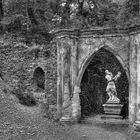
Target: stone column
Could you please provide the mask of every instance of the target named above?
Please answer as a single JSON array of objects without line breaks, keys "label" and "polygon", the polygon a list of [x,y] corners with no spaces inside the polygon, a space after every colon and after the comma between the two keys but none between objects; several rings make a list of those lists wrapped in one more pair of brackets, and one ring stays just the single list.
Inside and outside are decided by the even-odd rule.
[{"label": "stone column", "polygon": [[137,99],[136,102],[137,100],[136,105],[136,120],[134,124],[134,129],[138,131],[140,131],[140,41],[139,40],[140,36],[138,36],[140,35],[136,36],[135,41],[136,39],[137,49],[137,97],[136,97]]},{"label": "stone column", "polygon": [[78,48],[77,44],[78,45],[77,39],[73,39],[73,45],[71,47],[71,78],[72,92],[74,91],[74,86],[76,83],[77,73],[78,65],[77,60],[78,62],[77,57],[77,46]]},{"label": "stone column", "polygon": [[62,115],[62,66],[61,57],[62,57],[60,48],[61,44],[60,42],[57,42],[57,115],[58,119],[60,119]]},{"label": "stone column", "polygon": [[79,95],[81,91],[80,87],[79,87],[76,85],[75,85],[73,94],[72,103],[72,115],[73,121],[77,122],[77,120],[78,122],[81,116],[81,112],[80,99]]},{"label": "stone column", "polygon": [[81,91],[80,87],[78,86],[77,85],[78,68],[78,62],[77,57],[78,53],[77,55],[78,51],[78,41],[77,39],[73,39],[73,45],[71,49],[71,68],[72,78],[71,76],[72,82],[72,92],[73,90],[72,94],[73,92],[72,103],[72,120],[75,122],[77,122],[81,116],[81,110],[80,99],[79,94]]},{"label": "stone column", "polygon": [[70,101],[71,90],[70,85],[71,87],[70,83],[71,79],[70,81],[70,51],[71,45],[70,47],[69,42],[67,42],[68,40],[65,42],[63,42],[63,50],[62,48],[63,52],[62,50],[63,53],[62,58],[63,56],[62,61],[62,74],[63,72],[62,81],[63,89],[62,93],[63,99],[62,116],[61,120],[59,121],[65,121],[65,122],[70,120],[71,118],[71,99]]},{"label": "stone column", "polygon": [[[77,67],[78,69],[77,62],[77,39],[73,38],[73,39],[67,41],[68,44],[65,44],[65,52],[63,56],[64,56],[64,87],[64,94],[63,111],[63,115],[61,119],[61,121],[66,122],[72,122],[73,120],[73,119],[72,115],[76,117],[76,116],[72,114],[74,113],[72,112],[76,112],[74,114],[77,114],[75,109],[77,109],[77,100],[79,103],[79,88],[77,91],[77,87],[74,91],[75,83],[76,85],[77,71]],[[73,99],[72,96],[72,92],[73,94]]]},{"label": "stone column", "polygon": [[135,122],[136,118],[136,104],[137,88],[137,47],[134,42],[134,38],[133,37],[129,40],[131,40],[129,48],[129,67],[130,73],[129,88],[129,120],[132,125]]},{"label": "stone column", "polygon": [[140,122],[140,45],[138,45],[137,50],[137,118],[136,116],[137,120],[138,121]]}]

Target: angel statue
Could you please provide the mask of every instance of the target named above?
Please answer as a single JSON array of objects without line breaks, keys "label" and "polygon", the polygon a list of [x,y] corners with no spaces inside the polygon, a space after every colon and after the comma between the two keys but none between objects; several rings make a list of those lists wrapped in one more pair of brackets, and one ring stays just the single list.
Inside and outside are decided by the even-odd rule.
[{"label": "angel statue", "polygon": [[115,83],[120,76],[121,75],[121,71],[120,73],[119,71],[117,75],[113,77],[113,74],[107,70],[105,70],[105,75],[106,73],[105,78],[106,78],[108,83],[106,89],[107,95],[108,93],[109,98],[107,102],[108,103],[119,103],[120,101],[121,100],[117,97],[117,93]]}]

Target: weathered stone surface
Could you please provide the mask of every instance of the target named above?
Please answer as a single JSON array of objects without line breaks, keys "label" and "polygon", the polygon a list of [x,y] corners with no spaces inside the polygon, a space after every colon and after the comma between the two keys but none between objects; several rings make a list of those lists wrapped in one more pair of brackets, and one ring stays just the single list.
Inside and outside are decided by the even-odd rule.
[{"label": "weathered stone surface", "polygon": [[137,35],[135,39],[136,45],[137,43],[137,112],[136,117],[138,122],[139,121],[140,123],[140,35]]},{"label": "weathered stone surface", "polygon": [[75,85],[74,89],[72,101],[72,116],[74,120],[78,121],[78,119],[79,119],[81,115],[81,111],[80,100],[79,94],[81,91],[80,87],[76,86]]},{"label": "weathered stone surface", "polygon": [[131,36],[130,40],[129,53],[129,64],[130,78],[129,93],[129,119],[131,123],[134,123],[136,119],[136,100],[137,96],[136,98],[137,90],[137,45],[135,43],[135,36]]}]

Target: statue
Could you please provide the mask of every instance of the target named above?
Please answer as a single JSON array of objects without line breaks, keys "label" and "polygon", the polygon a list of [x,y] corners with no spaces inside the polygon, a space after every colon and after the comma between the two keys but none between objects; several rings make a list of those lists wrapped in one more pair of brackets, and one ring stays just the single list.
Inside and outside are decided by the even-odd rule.
[{"label": "statue", "polygon": [[121,71],[120,73],[119,71],[117,75],[113,77],[113,74],[107,70],[105,72],[106,76],[105,77],[107,80],[108,84],[106,89],[107,95],[108,93],[109,98],[107,102],[108,103],[119,103],[120,101],[121,100],[117,97],[117,93],[115,83],[120,76],[121,75]]}]

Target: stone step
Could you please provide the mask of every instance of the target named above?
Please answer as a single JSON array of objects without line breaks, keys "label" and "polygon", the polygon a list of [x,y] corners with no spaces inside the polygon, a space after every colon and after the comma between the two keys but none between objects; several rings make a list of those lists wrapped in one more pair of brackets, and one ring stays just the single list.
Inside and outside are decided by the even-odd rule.
[{"label": "stone step", "polygon": [[123,119],[123,117],[119,115],[111,115],[103,114],[105,115],[101,115],[101,119]]},{"label": "stone step", "polygon": [[[122,119],[122,116],[120,119],[117,114],[117,116],[113,116],[113,118],[110,116],[108,116],[108,118],[103,114],[101,115],[91,116],[87,117],[82,120],[81,119],[81,123],[92,125],[94,125],[99,124],[97,125],[102,124],[100,125],[104,124],[108,124],[121,125],[129,125],[129,120],[127,119]],[[115,119],[116,118],[118,119]]]}]

